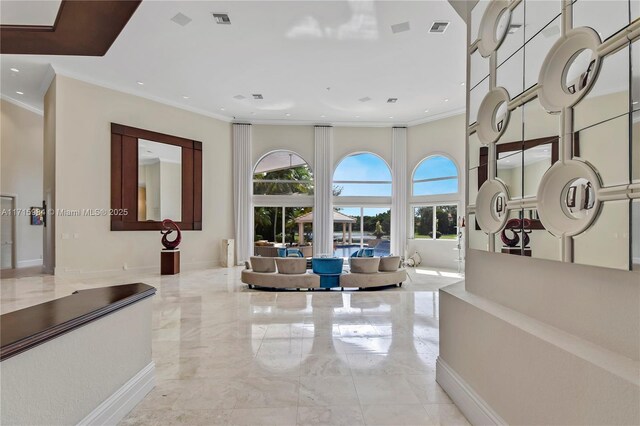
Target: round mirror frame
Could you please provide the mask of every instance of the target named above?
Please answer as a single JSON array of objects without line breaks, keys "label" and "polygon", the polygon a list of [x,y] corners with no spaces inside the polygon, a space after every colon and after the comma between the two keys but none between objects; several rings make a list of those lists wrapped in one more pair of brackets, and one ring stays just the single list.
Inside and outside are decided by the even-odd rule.
[{"label": "round mirror frame", "polygon": [[[500,39],[496,39],[496,29],[499,21],[503,13],[508,13],[511,15],[511,11],[509,8],[510,1],[506,0],[494,0],[488,6],[484,13],[480,23],[479,32],[478,49],[481,55],[486,58],[490,56],[493,52],[499,48],[508,33],[508,29],[504,33]],[[509,16],[507,24],[507,29],[510,23],[511,16]]]},{"label": "round mirror frame", "polygon": [[[596,53],[601,43],[600,37],[596,31],[587,27],[580,27],[569,30],[564,37],[557,40],[548,53],[542,65],[538,80],[538,99],[545,110],[552,113],[559,112],[566,107],[571,107],[578,103],[591,89],[597,79],[602,60]],[[565,80],[568,69],[572,62],[582,50],[591,50],[593,64],[592,76],[582,90],[571,93],[565,89]]]},{"label": "round mirror frame", "polygon": [[496,233],[501,231],[504,227],[509,215],[505,213],[501,218],[497,218],[494,212],[494,201],[498,195],[504,194],[505,198],[505,203],[510,199],[507,187],[500,180],[487,180],[481,187],[478,192],[476,200],[476,219],[480,227],[484,232],[491,233]]},{"label": "round mirror frame", "polygon": [[[597,196],[601,187],[599,178],[595,170],[586,163],[578,160],[569,160],[563,163],[557,161],[543,176],[537,191],[538,211],[540,219],[546,230],[557,237],[566,236],[573,236],[584,232],[593,222],[598,214],[601,202]],[[566,208],[566,195],[568,186],[579,178],[585,179],[592,184],[595,197],[592,213],[579,218],[567,213]]]},{"label": "round mirror frame", "polygon": [[488,93],[482,101],[479,108],[477,122],[477,132],[480,142],[486,145],[497,141],[505,131],[508,125],[511,112],[507,109],[501,130],[497,130],[494,122],[497,110],[503,102],[508,104],[510,100],[508,92],[503,87],[496,87]]}]

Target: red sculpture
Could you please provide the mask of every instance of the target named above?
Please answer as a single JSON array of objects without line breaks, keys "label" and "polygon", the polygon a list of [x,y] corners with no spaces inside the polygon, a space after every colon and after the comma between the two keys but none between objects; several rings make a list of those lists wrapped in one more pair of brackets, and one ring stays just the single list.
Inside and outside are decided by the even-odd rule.
[{"label": "red sculpture", "polygon": [[[161,241],[166,250],[175,250],[179,245],[181,241],[181,233],[180,229],[177,224],[173,221],[169,219],[165,219],[162,223],[164,230],[160,232],[163,236]],[[178,233],[174,240],[169,240],[168,237],[174,230]]]},{"label": "red sculpture", "polygon": [[[520,240],[519,233],[522,232],[523,234],[523,244],[525,248],[529,245],[530,239],[527,231],[531,226],[531,221],[528,219],[520,219],[514,218],[507,221],[505,227],[501,233],[501,239],[506,246],[511,247],[515,247],[519,244]],[[509,238],[505,232],[510,231],[513,233],[513,237]]]}]

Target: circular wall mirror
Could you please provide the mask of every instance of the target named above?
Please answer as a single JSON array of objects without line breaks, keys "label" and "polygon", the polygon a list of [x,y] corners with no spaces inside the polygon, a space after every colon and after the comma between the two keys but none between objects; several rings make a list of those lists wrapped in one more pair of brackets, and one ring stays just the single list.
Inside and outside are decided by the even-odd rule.
[{"label": "circular wall mirror", "polygon": [[538,80],[538,97],[541,104],[548,112],[560,112],[562,108],[574,106],[587,94],[597,79],[601,61],[600,57],[596,53],[601,41],[597,31],[587,27],[578,27],[570,30],[554,44],[548,53],[541,68]]},{"label": "circular wall mirror", "polygon": [[495,32],[495,40],[498,45],[500,45],[507,33],[510,24],[511,18],[511,10],[507,9],[503,9],[500,13],[496,21]]},{"label": "circular wall mirror", "polygon": [[563,82],[562,87],[565,93],[572,95],[583,90],[588,87],[595,74],[593,68],[598,57],[592,49],[582,49],[574,55],[566,65],[563,75]]},{"label": "circular wall mirror", "polygon": [[504,184],[497,180],[488,180],[480,187],[476,200],[476,219],[482,230],[488,233],[496,233],[501,231],[505,224],[508,217],[507,210],[507,201],[509,198],[508,191]]},{"label": "circular wall mirror", "polygon": [[506,126],[507,121],[509,112],[508,105],[506,101],[501,101],[495,109],[492,121],[493,129],[497,132],[501,132]]},{"label": "circular wall mirror", "polygon": [[486,9],[481,20],[479,30],[478,50],[482,56],[486,58],[490,56],[492,52],[498,49],[506,36],[511,20],[511,11],[509,8],[510,2],[507,0],[493,0]]},{"label": "circular wall mirror", "polygon": [[594,214],[595,210],[594,208],[595,204],[596,194],[592,184],[587,178],[578,178],[568,183],[563,190],[562,200],[563,198],[562,207],[566,215],[575,219],[582,219],[590,215]]}]

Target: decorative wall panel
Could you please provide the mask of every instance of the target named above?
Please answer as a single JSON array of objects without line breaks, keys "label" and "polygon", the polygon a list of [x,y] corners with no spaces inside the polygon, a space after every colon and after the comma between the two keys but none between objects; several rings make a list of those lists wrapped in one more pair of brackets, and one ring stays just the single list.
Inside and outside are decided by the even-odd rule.
[{"label": "decorative wall panel", "polygon": [[[640,109],[640,27],[638,0],[580,0],[574,1],[495,0],[481,3],[471,13],[470,65],[476,84],[470,87],[468,142],[468,246],[472,249],[621,269],[640,268],[640,141],[640,113],[632,112]],[[477,85],[479,57],[489,59],[489,77]]]}]

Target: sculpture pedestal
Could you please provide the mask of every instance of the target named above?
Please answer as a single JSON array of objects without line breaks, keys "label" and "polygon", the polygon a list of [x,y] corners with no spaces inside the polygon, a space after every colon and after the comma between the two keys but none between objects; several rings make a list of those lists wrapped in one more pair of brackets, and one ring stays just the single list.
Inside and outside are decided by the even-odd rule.
[{"label": "sculpture pedestal", "polygon": [[517,255],[521,255],[529,257],[532,255],[531,248],[525,248],[523,252],[521,248],[522,247],[502,247],[501,252],[503,253]]},{"label": "sculpture pedestal", "polygon": [[174,250],[161,250],[161,275],[172,275],[180,273],[180,249]]}]

